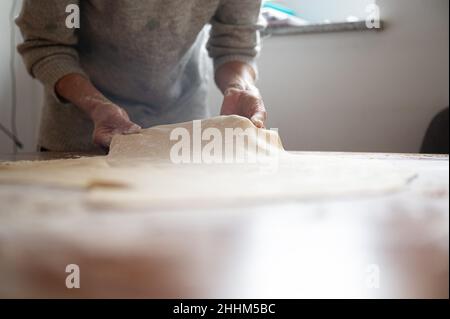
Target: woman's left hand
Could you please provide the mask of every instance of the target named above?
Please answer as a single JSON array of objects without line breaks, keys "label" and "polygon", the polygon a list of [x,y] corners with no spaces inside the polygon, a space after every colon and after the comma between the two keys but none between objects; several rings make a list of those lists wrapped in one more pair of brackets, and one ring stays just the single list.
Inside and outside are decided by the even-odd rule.
[{"label": "woman's left hand", "polygon": [[224,98],[221,110],[221,115],[239,115],[250,119],[255,126],[259,128],[264,128],[267,115],[263,100],[259,91],[254,85],[248,85],[245,87],[239,85],[233,86],[227,89],[224,94]]}]

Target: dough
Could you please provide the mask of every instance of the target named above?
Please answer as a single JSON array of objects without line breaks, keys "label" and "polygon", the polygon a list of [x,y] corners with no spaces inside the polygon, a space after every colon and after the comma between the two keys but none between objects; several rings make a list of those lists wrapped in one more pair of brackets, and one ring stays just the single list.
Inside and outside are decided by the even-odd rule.
[{"label": "dough", "polygon": [[[214,118],[202,121],[163,126],[143,130],[140,134],[116,136],[113,140],[109,156],[39,162],[0,163],[0,183],[14,183],[43,185],[52,187],[82,189],[86,194],[85,199],[89,204],[101,207],[146,207],[198,205],[250,201],[259,203],[279,199],[319,199],[347,195],[370,194],[400,190],[413,174],[404,172],[382,161],[339,158],[333,159],[317,155],[294,155],[284,150],[276,132],[255,128],[249,120],[236,116]],[[228,139],[221,150],[210,146],[222,144],[219,138],[218,144],[211,143],[217,134],[226,136],[226,129],[237,129],[236,141],[241,137],[245,144],[233,145]],[[183,141],[189,148],[189,158],[178,164],[174,164],[174,155],[179,161],[181,152],[173,152],[175,146],[180,146],[182,134],[187,132],[192,139]],[[202,162],[204,158],[209,158],[210,165]],[[236,155],[242,162],[236,163]]]},{"label": "dough", "polygon": [[[215,140],[222,150],[219,163],[228,161],[235,162],[236,157],[245,160],[247,153],[258,153],[266,159],[273,157],[284,151],[283,147],[277,132],[256,128],[249,119],[238,116],[224,116],[201,121],[197,121],[171,125],[160,126],[145,130],[138,134],[116,136],[113,140],[108,158],[109,162],[120,160],[129,162],[130,158],[143,160],[154,163],[173,163],[171,156],[171,151],[181,138],[184,132],[190,138],[185,140],[189,144],[187,148],[191,152],[190,163],[205,163],[198,156],[208,151],[208,145]],[[234,150],[226,153],[227,146],[225,142],[229,144],[234,141]],[[236,136],[243,137],[239,142],[245,141],[245,145],[236,141]],[[230,133],[234,133],[234,140],[231,138]]]}]

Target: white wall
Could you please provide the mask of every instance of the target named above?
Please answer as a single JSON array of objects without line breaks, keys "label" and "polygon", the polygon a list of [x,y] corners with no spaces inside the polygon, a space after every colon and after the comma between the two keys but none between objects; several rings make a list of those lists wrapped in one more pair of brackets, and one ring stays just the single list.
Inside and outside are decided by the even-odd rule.
[{"label": "white wall", "polygon": [[[260,62],[260,85],[270,112],[269,126],[279,128],[286,147],[293,150],[417,152],[425,130],[434,113],[449,104],[449,0],[377,0],[382,10],[382,17],[387,23],[387,29],[381,33],[359,32],[274,37],[266,40]],[[40,86],[26,75],[21,60],[17,59],[18,89],[19,93],[18,114],[19,136],[25,142],[28,152],[34,148],[41,99]],[[11,95],[8,64],[10,47],[8,16],[12,0],[2,0],[0,5],[0,120],[5,124],[9,124]],[[215,88],[209,100],[215,114],[219,112],[221,98]],[[0,153],[11,152],[11,143],[0,133]]]},{"label": "white wall", "polygon": [[[23,142],[25,147],[23,151],[30,152],[35,150],[37,130],[38,130],[38,120],[42,102],[42,90],[40,85],[29,77],[21,60],[16,52],[16,62],[14,66],[17,79],[17,117],[18,137]],[[1,32],[0,45],[0,120],[4,126],[11,130],[11,109],[12,97],[10,65],[10,53],[11,49],[10,34],[10,12],[13,4],[13,0],[4,0],[0,2],[0,28]],[[10,139],[6,138],[4,134],[0,132],[0,153],[11,153],[13,149]],[[21,4],[21,0],[17,0],[16,11],[16,16],[20,10]],[[19,31],[16,29],[17,36],[15,41],[19,44],[20,38]]]},{"label": "white wall", "polygon": [[282,4],[294,9],[299,16],[311,22],[321,22],[328,20],[335,22],[338,21],[345,21],[347,17],[352,16],[357,17],[362,19],[367,15],[366,10],[367,5],[374,3],[374,0],[300,0],[277,0],[278,3]]},{"label": "white wall", "polygon": [[[280,37],[266,39],[259,63],[261,77],[259,84],[269,111],[269,126],[279,128],[285,145],[289,150],[341,151],[417,152],[429,122],[439,110],[449,105],[449,0],[378,0],[387,29],[381,32],[359,32],[316,34]],[[211,106],[220,104],[220,96],[215,92],[211,97]]]}]

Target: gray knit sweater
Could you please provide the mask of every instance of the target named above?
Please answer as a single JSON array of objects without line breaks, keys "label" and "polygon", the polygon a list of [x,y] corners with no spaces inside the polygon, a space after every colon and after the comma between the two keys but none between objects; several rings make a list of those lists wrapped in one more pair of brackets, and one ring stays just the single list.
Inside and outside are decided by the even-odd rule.
[{"label": "gray knit sweater", "polygon": [[[31,75],[41,81],[46,89],[46,98],[41,121],[40,146],[55,151],[90,151],[96,149],[91,140],[93,127],[91,122],[76,106],[60,101],[53,90],[59,78],[71,73],[79,73],[87,76],[100,91],[128,112],[132,120],[143,127],[199,119],[208,116],[206,105],[207,82],[211,75],[207,53],[213,59],[215,68],[229,61],[241,61],[253,64],[259,49],[259,30],[261,26],[258,22],[261,0],[25,0],[22,11],[17,21],[25,40],[18,48]],[[71,29],[66,27],[66,9],[69,4],[77,4],[80,9],[81,24],[79,29]]]}]

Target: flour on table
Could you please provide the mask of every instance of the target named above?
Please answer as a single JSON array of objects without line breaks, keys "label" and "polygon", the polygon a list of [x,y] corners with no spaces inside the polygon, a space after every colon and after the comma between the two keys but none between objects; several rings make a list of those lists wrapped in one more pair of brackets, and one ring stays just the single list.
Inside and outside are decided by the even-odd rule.
[{"label": "flour on table", "polygon": [[[340,157],[335,159],[314,155],[297,155],[284,151],[277,132],[259,129],[253,126],[249,120],[235,116],[211,118],[197,123],[201,125],[202,133],[209,129],[224,136],[226,128],[240,131],[252,132],[246,141],[246,149],[234,149],[235,153],[245,154],[246,158],[263,158],[255,162],[227,163],[226,152],[222,150],[224,161],[207,164],[194,162],[195,158],[202,158],[210,140],[202,140],[195,148],[193,140],[189,149],[193,163],[174,164],[171,160],[171,152],[177,140],[170,137],[176,128],[181,132],[187,132],[193,136],[200,132],[195,132],[194,122],[163,126],[147,129],[138,134],[117,136],[113,140],[110,155],[97,157],[36,162],[0,163],[0,184],[22,184],[61,188],[79,189],[85,193],[84,199],[87,203],[101,207],[107,206],[120,207],[146,206],[153,207],[202,205],[248,201],[257,203],[283,199],[308,200],[333,197],[383,193],[402,189],[412,174],[408,172],[401,172],[390,164],[377,160],[369,160],[348,159]],[[259,154],[253,154],[257,148]]]}]

